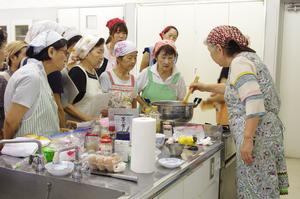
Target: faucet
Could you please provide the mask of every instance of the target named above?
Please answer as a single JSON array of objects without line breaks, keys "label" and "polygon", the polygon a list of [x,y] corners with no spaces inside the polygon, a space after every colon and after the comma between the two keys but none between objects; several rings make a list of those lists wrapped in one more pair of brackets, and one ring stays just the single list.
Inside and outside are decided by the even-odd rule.
[{"label": "faucet", "polygon": [[1,141],[0,139],[0,144],[13,143],[36,143],[38,145],[38,149],[37,153],[39,154],[31,156],[32,158],[33,156],[33,160],[36,164],[36,168],[34,169],[38,172],[42,172],[40,171],[44,170],[44,157],[42,151],[42,145],[40,141],[35,139],[18,140],[10,139],[2,139]]},{"label": "faucet", "polygon": [[60,149],[56,152],[55,152],[53,160],[53,164],[58,164],[60,162],[59,157],[60,153],[64,151],[69,151],[67,150],[75,149],[75,155],[74,168],[72,176],[75,180],[80,180],[82,177],[81,168],[82,170],[82,162],[81,164],[79,155],[80,149],[80,147],[78,146],[70,146],[68,147],[67,147]]}]

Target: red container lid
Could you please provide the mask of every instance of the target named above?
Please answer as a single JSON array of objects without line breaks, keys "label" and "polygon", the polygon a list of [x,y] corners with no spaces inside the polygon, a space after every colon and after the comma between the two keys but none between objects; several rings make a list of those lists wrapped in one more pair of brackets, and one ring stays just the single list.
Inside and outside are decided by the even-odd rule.
[{"label": "red container lid", "polygon": [[114,132],[115,130],[115,126],[114,125],[110,125],[108,129],[109,131]]},{"label": "red container lid", "polygon": [[86,136],[96,136],[94,137],[99,136],[98,134],[90,133],[86,133]]},{"label": "red container lid", "polygon": [[102,137],[100,141],[100,143],[104,143],[109,144],[107,143],[112,143],[112,139],[109,137],[105,137],[107,136],[103,137]]}]

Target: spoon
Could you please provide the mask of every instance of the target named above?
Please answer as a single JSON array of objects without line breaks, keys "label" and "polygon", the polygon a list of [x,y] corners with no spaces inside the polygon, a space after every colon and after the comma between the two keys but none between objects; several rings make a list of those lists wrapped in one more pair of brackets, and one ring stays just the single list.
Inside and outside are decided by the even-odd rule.
[{"label": "spoon", "polygon": [[[191,94],[192,94],[192,90],[190,88],[188,92],[189,93],[187,93],[182,102],[183,104],[187,104],[188,102],[188,100]],[[200,77],[198,76],[196,76],[193,82],[193,83],[197,83],[199,81]]]}]

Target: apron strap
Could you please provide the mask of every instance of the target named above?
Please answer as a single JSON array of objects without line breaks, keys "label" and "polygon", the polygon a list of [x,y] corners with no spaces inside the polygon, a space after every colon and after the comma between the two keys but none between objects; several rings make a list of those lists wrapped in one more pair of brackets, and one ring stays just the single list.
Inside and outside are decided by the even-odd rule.
[{"label": "apron strap", "polygon": [[179,79],[180,73],[176,73],[172,79],[171,83],[174,84],[176,84],[177,83]]},{"label": "apron strap", "polygon": [[146,70],[148,70],[147,73],[148,78],[149,82],[153,82],[153,75],[150,69],[150,67]]},{"label": "apron strap", "polygon": [[135,79],[133,75],[131,74],[130,73],[131,82],[131,86],[134,87],[135,83]]},{"label": "apron strap", "polygon": [[115,83],[112,77],[112,75],[110,71],[106,71],[113,86],[114,84],[115,86]]}]

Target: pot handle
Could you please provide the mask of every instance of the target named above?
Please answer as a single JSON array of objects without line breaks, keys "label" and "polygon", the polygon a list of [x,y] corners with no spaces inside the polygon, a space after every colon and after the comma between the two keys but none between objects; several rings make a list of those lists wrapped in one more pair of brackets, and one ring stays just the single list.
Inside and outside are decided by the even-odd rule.
[{"label": "pot handle", "polygon": [[195,108],[201,103],[202,99],[203,98],[200,98],[196,97],[193,102],[193,108]]}]

